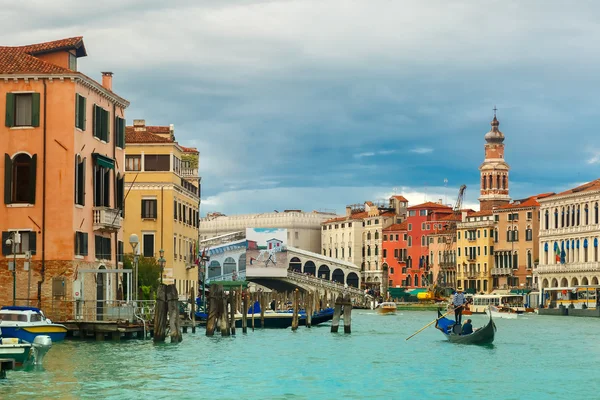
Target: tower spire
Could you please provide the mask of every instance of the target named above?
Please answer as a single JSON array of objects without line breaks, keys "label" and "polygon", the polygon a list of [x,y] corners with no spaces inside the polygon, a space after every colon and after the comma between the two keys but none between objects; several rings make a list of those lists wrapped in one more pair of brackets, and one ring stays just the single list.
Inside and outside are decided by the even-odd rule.
[{"label": "tower spire", "polygon": [[504,135],[499,129],[499,122],[497,118],[497,107],[493,106],[494,116],[490,124],[492,129],[485,135],[485,158],[479,169],[481,177],[480,194],[479,200],[481,210],[491,210],[495,207],[508,203],[510,201],[509,192],[509,170],[510,168],[504,159]]}]

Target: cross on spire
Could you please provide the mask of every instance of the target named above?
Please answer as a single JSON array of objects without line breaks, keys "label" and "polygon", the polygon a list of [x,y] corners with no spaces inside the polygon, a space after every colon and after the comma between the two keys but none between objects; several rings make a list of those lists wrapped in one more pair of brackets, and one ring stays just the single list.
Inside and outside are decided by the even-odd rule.
[{"label": "cross on spire", "polygon": [[497,109],[495,105],[493,109],[494,113],[494,117],[496,117],[496,113]]}]

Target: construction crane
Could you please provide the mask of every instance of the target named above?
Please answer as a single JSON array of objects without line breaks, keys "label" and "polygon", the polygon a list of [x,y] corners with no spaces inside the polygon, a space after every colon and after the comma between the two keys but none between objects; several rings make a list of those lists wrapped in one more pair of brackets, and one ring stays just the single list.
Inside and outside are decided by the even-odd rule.
[{"label": "construction crane", "polygon": [[462,221],[462,205],[464,196],[466,189],[466,185],[463,184],[460,188],[456,202],[453,209],[453,213],[451,218],[449,218],[448,223],[444,229],[445,243],[443,254],[440,260],[440,270],[437,277],[437,286],[444,287],[452,286],[455,282],[447,282],[447,272],[456,272],[456,254],[453,249],[455,242],[457,227],[457,222]]}]

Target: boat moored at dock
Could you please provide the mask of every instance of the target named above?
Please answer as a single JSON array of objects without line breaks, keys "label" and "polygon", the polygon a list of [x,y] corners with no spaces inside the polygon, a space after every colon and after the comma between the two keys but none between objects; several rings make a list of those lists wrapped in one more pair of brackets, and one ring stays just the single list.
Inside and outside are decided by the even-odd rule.
[{"label": "boat moored at dock", "polygon": [[397,306],[395,302],[382,302],[378,307],[378,313],[381,314],[395,314],[397,310]]},{"label": "boat moored at dock", "polygon": [[8,337],[4,337],[1,328],[0,330],[0,359],[10,359],[14,360],[16,365],[41,365],[46,354],[52,346],[52,341],[49,336],[43,335],[37,335],[32,343],[31,343],[18,338]]},{"label": "boat moored at dock", "polygon": [[51,320],[47,319],[41,310],[35,307],[19,306],[4,306],[0,311],[0,327],[3,331],[3,337],[20,339],[30,343],[34,343],[36,337],[40,335],[48,336],[54,342],[60,341],[64,340],[68,329],[63,325],[59,324],[54,324]]}]

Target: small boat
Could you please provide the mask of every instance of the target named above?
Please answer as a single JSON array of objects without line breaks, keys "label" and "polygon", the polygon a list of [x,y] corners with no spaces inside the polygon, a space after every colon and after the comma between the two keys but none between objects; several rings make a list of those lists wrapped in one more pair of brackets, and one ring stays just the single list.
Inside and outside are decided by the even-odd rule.
[{"label": "small boat", "polygon": [[51,323],[53,322],[46,318],[42,311],[38,308],[25,306],[4,306],[0,311],[0,327],[3,331],[3,337],[7,337],[18,338],[30,343],[34,343],[35,338],[39,335],[49,336],[53,342],[62,341],[66,337],[67,329],[64,325]]},{"label": "small boat", "polygon": [[461,334],[462,326],[456,323],[455,321],[445,317],[438,308],[438,318],[436,322],[436,328],[441,331],[448,340],[453,343],[485,345],[493,343],[496,330],[496,327],[491,315],[489,321],[485,326],[474,331],[473,333],[464,335]]},{"label": "small boat", "polygon": [[378,308],[378,312],[381,314],[393,314],[397,311],[397,306],[395,302],[384,302],[380,304]]},{"label": "small boat", "polygon": [[35,338],[33,343],[27,342],[17,338],[12,338],[2,337],[2,332],[0,329],[0,358],[9,359],[14,360],[16,365],[41,365],[46,354],[52,345],[52,341],[49,336],[39,335]]},{"label": "small boat", "polygon": [[487,309],[486,308],[485,313],[496,318],[511,319],[517,319],[519,315],[524,315],[517,312],[510,308],[504,307],[497,307],[492,305]]}]

